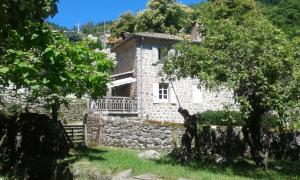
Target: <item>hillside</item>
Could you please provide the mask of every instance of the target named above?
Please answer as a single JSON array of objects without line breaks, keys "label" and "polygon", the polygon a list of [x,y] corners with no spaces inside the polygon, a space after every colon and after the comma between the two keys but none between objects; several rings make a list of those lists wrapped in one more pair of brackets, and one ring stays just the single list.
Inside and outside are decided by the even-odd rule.
[{"label": "hillside", "polygon": [[291,37],[296,37],[296,36],[300,37],[300,1],[298,0],[257,0],[258,4],[261,9],[262,13],[275,25],[282,29],[285,32]]},{"label": "hillside", "polygon": [[[279,28],[283,30],[288,36],[292,38],[295,37],[300,37],[300,0],[256,0],[257,4],[260,8],[262,13],[263,14],[275,25]],[[202,11],[201,5],[202,7],[203,3],[197,3],[199,4],[194,4],[190,6],[194,9],[201,9]]]}]

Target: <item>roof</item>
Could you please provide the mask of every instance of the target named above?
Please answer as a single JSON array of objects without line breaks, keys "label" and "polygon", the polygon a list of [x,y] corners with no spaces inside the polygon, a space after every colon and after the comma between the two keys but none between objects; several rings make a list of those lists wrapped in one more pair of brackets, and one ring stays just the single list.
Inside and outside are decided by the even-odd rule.
[{"label": "roof", "polygon": [[[120,46],[125,43],[132,39],[137,38],[143,38],[154,39],[165,40],[176,41],[191,40],[191,37],[188,35],[187,35],[184,37],[176,35],[167,34],[161,33],[143,32],[138,32],[140,33],[135,33],[130,35],[127,39],[124,40],[120,43],[115,46],[112,50],[113,51]],[[198,41],[192,41],[192,43],[199,43],[202,41]]]}]

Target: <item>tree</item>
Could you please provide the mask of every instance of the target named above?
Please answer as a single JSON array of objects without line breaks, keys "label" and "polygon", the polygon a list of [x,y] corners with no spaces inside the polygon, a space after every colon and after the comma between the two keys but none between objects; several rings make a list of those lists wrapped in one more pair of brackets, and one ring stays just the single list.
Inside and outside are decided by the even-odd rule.
[{"label": "tree", "polygon": [[290,41],[284,33],[275,27],[260,14],[255,4],[252,0],[212,0],[202,6],[201,12],[198,12],[203,25],[201,32],[205,35],[205,39],[200,45],[196,45],[185,42],[176,47],[176,52],[173,57],[166,61],[164,68],[167,75],[171,78],[183,78],[190,77],[199,79],[203,85],[212,89],[217,88],[226,87],[234,92],[234,97],[239,104],[242,115],[247,124],[243,127],[244,136],[251,149],[251,154],[254,160],[257,165],[267,167],[266,160],[268,153],[262,138],[262,131],[261,122],[264,115],[271,113],[278,115],[282,119],[289,116],[291,106],[299,103],[300,92],[299,94],[299,66],[299,43]]},{"label": "tree", "polygon": [[96,52],[90,49],[88,44],[84,41],[75,43],[70,43],[68,39],[64,37],[58,32],[53,32],[46,27],[40,29],[39,25],[31,24],[27,26],[27,33],[20,35],[17,31],[13,31],[7,42],[8,44],[8,49],[0,65],[0,84],[7,86],[12,82],[18,89],[22,88],[26,89],[30,92],[28,98],[33,102],[39,98],[45,98],[47,104],[51,106],[53,119],[57,119],[57,113],[64,97],[70,94],[74,94],[78,98],[82,97],[85,93],[89,94],[94,98],[104,95],[106,91],[106,85],[113,67],[113,63],[109,60],[107,60],[105,54]]},{"label": "tree", "polygon": [[45,18],[56,13],[56,6],[57,0],[25,1],[18,0],[16,1],[4,1],[4,5],[0,7],[5,10],[1,13],[1,17],[4,21],[0,28],[1,34],[0,42],[2,47],[0,66],[0,85],[7,86],[11,83],[15,85],[17,89],[26,89],[29,93],[27,98],[28,102],[34,102],[38,99],[43,98],[47,106],[51,107],[52,111],[52,118],[57,120],[57,113],[61,104],[64,100],[65,95],[73,94],[79,98],[86,94],[91,95],[92,99],[103,95],[106,91],[106,86],[113,68],[113,63],[106,59],[106,55],[102,53],[98,53],[90,49],[91,45],[87,41],[72,43],[59,32],[52,31],[44,22]]},{"label": "tree", "polygon": [[136,19],[134,15],[131,14],[133,13],[128,12],[123,14],[119,17],[118,21],[115,21],[112,25],[111,29],[112,37],[122,37],[123,39],[125,38],[125,34],[126,32],[131,33],[133,33],[135,29],[136,23]]},{"label": "tree", "polygon": [[189,32],[192,22],[192,10],[188,7],[177,3],[176,0],[149,0],[146,10],[137,15],[137,20],[136,31],[146,31],[162,33],[175,34],[182,30],[185,32]]},{"label": "tree", "polygon": [[95,26],[93,22],[91,21],[89,22],[85,23],[87,24],[82,25],[80,29],[81,29],[81,31],[85,34],[92,34],[96,32]]},{"label": "tree", "polygon": [[119,21],[114,22],[112,28],[112,38],[118,38],[122,37],[124,40],[124,33],[129,32],[129,33],[140,32],[151,32],[173,34],[178,34],[179,32],[184,33],[189,32],[191,28],[193,17],[193,13],[192,9],[182,4],[177,3],[176,0],[149,0],[147,7],[144,11],[140,12],[135,16],[130,13],[126,13],[120,16]]},{"label": "tree", "polygon": [[39,23],[43,23],[45,19],[49,16],[54,16],[57,11],[57,4],[58,0],[12,0],[1,0],[0,13],[0,54],[2,49],[3,51],[4,41],[8,36],[10,31],[13,30],[21,31],[25,30],[24,27],[27,21],[33,21]]},{"label": "tree", "polygon": [[300,1],[296,0],[256,0],[260,3],[257,4],[261,7],[262,14],[263,14],[275,25],[281,29],[286,33],[292,38],[297,36],[300,37]]}]

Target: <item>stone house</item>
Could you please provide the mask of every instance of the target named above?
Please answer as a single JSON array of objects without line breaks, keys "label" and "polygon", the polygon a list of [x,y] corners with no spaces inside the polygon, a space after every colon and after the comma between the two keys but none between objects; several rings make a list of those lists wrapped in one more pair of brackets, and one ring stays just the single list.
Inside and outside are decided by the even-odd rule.
[{"label": "stone house", "polygon": [[[176,95],[177,94],[180,104],[184,108],[188,109],[192,113],[202,112],[209,109],[214,110],[222,109],[225,104],[232,103],[231,93],[227,91],[214,92],[210,92],[202,88],[198,88],[199,80],[189,78],[182,80],[170,82],[161,75],[161,72],[165,58],[174,51],[173,46],[184,39],[178,36],[156,33],[137,33],[131,35],[124,41],[112,48],[112,52],[116,53],[116,58],[117,64],[113,76],[113,80],[109,85],[109,90],[106,98],[92,103],[90,108],[94,108],[107,113],[107,114],[136,115],[145,120],[151,120],[167,122],[175,122],[180,123],[184,121],[181,115],[177,112],[178,106]],[[199,38],[191,42],[200,43]]]}]

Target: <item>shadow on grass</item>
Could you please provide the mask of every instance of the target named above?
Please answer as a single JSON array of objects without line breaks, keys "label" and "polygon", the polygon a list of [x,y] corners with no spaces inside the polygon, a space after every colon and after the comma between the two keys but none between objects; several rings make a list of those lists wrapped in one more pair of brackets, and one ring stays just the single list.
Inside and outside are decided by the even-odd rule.
[{"label": "shadow on grass", "polygon": [[75,151],[68,156],[67,156],[66,160],[67,160],[69,164],[71,164],[81,160],[85,159],[91,162],[96,161],[103,161],[107,160],[103,157],[103,154],[109,152],[106,150],[101,150],[96,148],[81,146],[83,147],[79,147],[75,149],[77,150]]},{"label": "shadow on grass", "polygon": [[[204,170],[216,173],[227,175],[234,175],[246,177],[251,178],[276,179],[280,176],[289,177],[293,179],[300,176],[300,161],[269,161],[269,170],[267,171],[261,168],[256,167],[256,166],[252,161],[245,159],[240,159],[233,162],[221,163],[217,163],[212,160],[192,160],[184,167],[190,168],[194,170]],[[179,165],[178,157],[174,156],[167,156],[155,162],[159,164]]]}]

